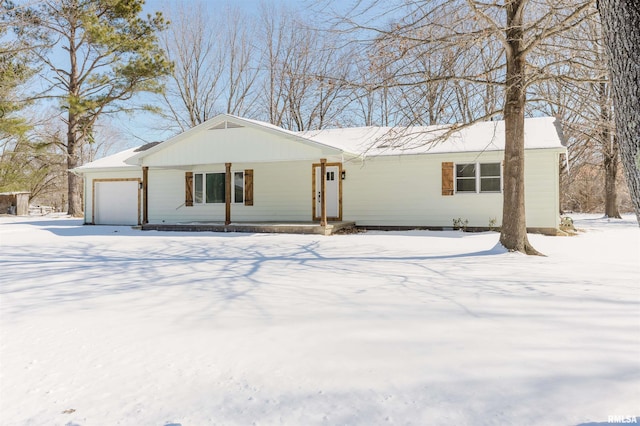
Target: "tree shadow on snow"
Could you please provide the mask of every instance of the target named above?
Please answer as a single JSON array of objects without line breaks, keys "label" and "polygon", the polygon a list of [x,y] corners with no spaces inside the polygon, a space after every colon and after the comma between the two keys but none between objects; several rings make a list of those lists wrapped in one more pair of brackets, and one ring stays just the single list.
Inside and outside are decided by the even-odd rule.
[{"label": "tree shadow on snow", "polygon": [[[2,293],[16,298],[9,308],[19,311],[37,309],[51,304],[89,300],[104,296],[130,292],[145,298],[145,291],[180,286],[188,290],[185,296],[202,297],[205,293],[217,310],[230,308],[234,302],[242,301],[252,304],[257,311],[262,311],[261,300],[253,298],[255,291],[266,286],[304,292],[306,281],[317,274],[329,274],[339,281],[350,276],[361,278],[371,275],[373,280],[401,284],[413,281],[402,270],[416,270],[416,274],[423,274],[426,267],[432,275],[438,267],[429,265],[450,260],[457,263],[467,258],[472,259],[482,256],[495,256],[505,251],[498,245],[488,250],[438,255],[398,255],[391,249],[383,253],[374,248],[350,255],[349,251],[325,249],[321,242],[332,240],[321,236],[308,236],[301,241],[283,243],[285,236],[279,235],[272,238],[253,238],[249,245],[244,238],[230,238],[250,234],[214,233],[228,238],[199,238],[200,234],[184,233],[192,239],[174,238],[181,235],[176,233],[147,233],[124,227],[68,226],[77,220],[62,220],[35,222],[45,230],[61,236],[92,235],[92,229],[105,236],[105,230],[126,232],[122,240],[84,239],[72,239],[65,246],[44,244],[36,248],[16,249],[3,255],[3,268],[14,278],[2,288]],[[127,238],[132,234],[138,236],[161,236],[165,239],[158,243],[149,244]],[[324,287],[322,291],[334,291]]]}]

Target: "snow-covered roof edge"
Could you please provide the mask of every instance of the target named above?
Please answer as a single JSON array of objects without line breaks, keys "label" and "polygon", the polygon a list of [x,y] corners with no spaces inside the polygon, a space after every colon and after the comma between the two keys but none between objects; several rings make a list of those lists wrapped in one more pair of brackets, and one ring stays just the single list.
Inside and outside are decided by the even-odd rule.
[{"label": "snow-covered roof edge", "polygon": [[172,137],[165,141],[142,152],[136,154],[127,159],[126,163],[132,165],[139,165],[142,158],[162,150],[187,138],[192,135],[216,126],[226,121],[236,124],[260,129],[295,139],[303,143],[314,145],[320,145],[331,150],[337,150],[336,154],[342,154],[340,149],[306,137],[298,132],[293,132],[265,122],[236,116],[229,114],[220,114],[186,131]]},{"label": "snow-covered roof edge", "polygon": [[[328,129],[303,132],[307,137],[341,149],[347,152],[355,152],[363,156],[383,156],[496,151],[504,150],[505,142],[504,121],[486,121],[457,126],[447,125],[400,127],[367,127]],[[551,149],[566,150],[560,124],[554,117],[538,117],[525,119],[525,149]]]},{"label": "snow-covered roof edge", "polygon": [[[138,169],[138,158],[162,149],[187,137],[195,132],[230,119],[236,123],[243,123],[288,136],[305,143],[319,144],[347,154],[372,156],[393,155],[437,154],[445,153],[495,151],[504,149],[504,121],[480,122],[467,126],[462,126],[445,141],[430,142],[448,130],[452,126],[417,126],[410,128],[374,127],[343,128],[301,132],[293,132],[265,122],[222,114],[168,140],[143,150],[139,147],[131,148],[73,169],[73,172],[82,173],[90,171],[125,169]],[[559,120],[550,116],[525,119],[525,149],[558,149],[565,150],[565,141]]]},{"label": "snow-covered roof edge", "polygon": [[80,174],[92,171],[107,170],[138,170],[139,167],[125,163],[128,158],[132,157],[141,146],[130,148],[108,156],[102,158],[72,169],[71,172]]}]

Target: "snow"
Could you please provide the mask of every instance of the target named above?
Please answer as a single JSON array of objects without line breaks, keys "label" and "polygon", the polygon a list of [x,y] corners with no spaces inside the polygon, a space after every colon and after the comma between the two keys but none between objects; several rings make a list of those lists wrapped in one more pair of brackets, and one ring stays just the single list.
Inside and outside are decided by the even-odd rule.
[{"label": "snow", "polygon": [[74,169],[74,171],[80,172],[89,171],[89,170],[94,171],[104,169],[123,169],[140,170],[139,166],[130,165],[124,162],[134,155],[142,146],[138,146],[136,147],[124,150],[109,156],[104,157]]},{"label": "snow", "polygon": [[217,233],[167,233],[108,226],[81,226],[81,221],[63,217],[0,217],[0,262],[2,270],[0,309],[0,425],[344,425],[572,425],[605,424],[610,416],[640,416],[640,230],[631,215],[617,221],[590,216],[574,216],[576,226],[585,230],[575,237],[529,236],[534,246],[548,257],[532,257],[504,251],[497,243],[498,234],[451,231],[371,232],[337,236]]},{"label": "snow", "polygon": [[[341,149],[346,152],[372,156],[385,155],[435,154],[442,153],[477,152],[504,150],[505,142],[504,121],[488,121],[461,127],[443,140],[451,126],[380,127],[368,127],[314,130],[300,133],[313,140]],[[564,151],[560,134],[556,126],[556,119],[552,117],[538,117],[525,119],[525,148],[530,149],[559,149]]]},{"label": "snow", "polygon": [[[285,137],[293,137],[342,151],[348,154],[362,156],[429,154],[448,153],[496,151],[504,150],[505,142],[504,121],[480,122],[461,128],[442,140],[451,126],[372,127],[343,128],[293,132],[265,122],[225,114],[214,118],[147,150],[139,151],[140,147],[132,148],[88,163],[73,170],[77,172],[117,169],[139,170],[139,159],[179,142],[193,133],[209,129],[213,121],[227,117],[246,124],[272,131],[276,131]],[[538,117],[525,119],[525,148],[530,149],[554,149],[565,152],[555,117]]]}]

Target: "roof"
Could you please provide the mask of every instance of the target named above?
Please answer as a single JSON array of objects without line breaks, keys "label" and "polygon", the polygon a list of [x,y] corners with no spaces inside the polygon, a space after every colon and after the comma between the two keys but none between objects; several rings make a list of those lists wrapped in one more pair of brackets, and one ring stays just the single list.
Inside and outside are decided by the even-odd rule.
[{"label": "roof", "polygon": [[[369,127],[330,129],[302,132],[306,137],[341,149],[346,152],[369,156],[423,154],[495,151],[504,149],[505,145],[504,121],[477,122],[467,126],[459,126],[458,130],[452,125],[398,127]],[[564,148],[562,144],[562,137],[554,117],[541,117],[525,119],[525,148],[532,149]]]},{"label": "roof", "polygon": [[[244,124],[296,140],[301,143],[327,147],[343,153],[361,156],[377,156],[495,151],[503,150],[505,145],[504,121],[479,122],[466,126],[441,125],[437,126],[339,128],[300,132],[293,132],[265,122],[222,114],[168,140],[158,144],[154,143],[132,148],[78,167],[74,171],[78,172],[95,171],[105,169],[139,169],[137,163],[141,158],[179,142],[200,131],[227,120]],[[562,134],[555,117],[541,117],[525,119],[525,149],[553,149],[564,150]]]},{"label": "roof", "polygon": [[93,171],[103,169],[132,169],[137,170],[139,167],[126,164],[125,161],[134,155],[141,146],[131,148],[86,164],[73,169],[74,172],[85,172],[90,170]]},{"label": "roof", "polygon": [[240,117],[229,114],[220,114],[184,132],[170,138],[161,144],[151,147],[143,152],[139,152],[125,160],[127,164],[137,165],[146,157],[184,140],[205,130],[209,130],[215,128],[224,123],[224,127],[229,123],[233,124],[233,127],[249,127],[256,128],[294,140],[303,144],[319,147],[336,155],[342,154],[341,149],[325,143],[308,138],[303,133],[290,131],[266,122]]}]

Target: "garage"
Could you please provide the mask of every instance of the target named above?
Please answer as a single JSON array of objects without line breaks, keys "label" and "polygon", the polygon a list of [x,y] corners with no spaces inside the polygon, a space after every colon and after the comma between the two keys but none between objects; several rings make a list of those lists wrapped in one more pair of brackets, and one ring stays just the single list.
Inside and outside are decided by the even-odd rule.
[{"label": "garage", "polygon": [[97,225],[138,225],[140,216],[139,187],[139,179],[120,179],[118,180],[94,180],[94,218],[93,223]]}]

